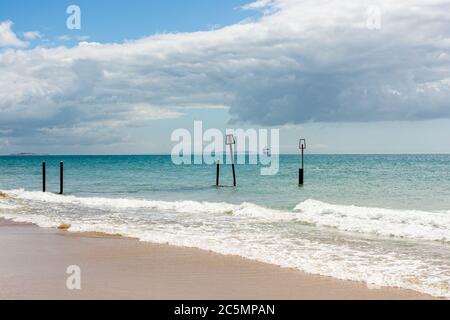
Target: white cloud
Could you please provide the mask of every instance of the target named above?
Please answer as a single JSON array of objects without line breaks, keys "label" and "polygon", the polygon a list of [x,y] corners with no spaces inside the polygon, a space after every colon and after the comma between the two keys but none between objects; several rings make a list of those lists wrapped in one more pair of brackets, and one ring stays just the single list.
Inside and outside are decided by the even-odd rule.
[{"label": "white cloud", "polygon": [[12,47],[23,48],[28,46],[28,43],[21,40],[20,40],[12,30],[13,23],[10,21],[2,21],[4,22],[0,22],[0,47]]},{"label": "white cloud", "polygon": [[280,2],[275,0],[258,0],[253,2],[252,2],[241,7],[241,9],[246,10],[257,10],[262,11],[266,13],[270,13],[271,11],[275,9]]},{"label": "white cloud", "polygon": [[42,38],[42,34],[40,32],[36,31],[32,31],[28,32],[24,32],[23,35],[25,39],[31,41],[33,40]]},{"label": "white cloud", "polygon": [[68,35],[61,35],[63,36],[59,36],[57,39],[61,41],[68,41],[72,38]]},{"label": "white cloud", "polygon": [[369,30],[366,25],[368,1],[344,0],[339,1],[295,0],[256,1],[246,9],[271,10],[257,21],[244,22],[218,29],[201,32],[156,35],[134,41],[106,44],[83,42],[72,48],[63,47],[8,51],[0,53],[0,66],[2,73],[0,80],[0,125],[15,130],[26,127],[28,131],[52,128],[91,128],[98,124],[112,128],[124,127],[143,119],[157,119],[161,117],[178,117],[184,108],[196,106],[229,106],[229,112],[237,120],[266,125],[312,122],[368,121],[391,120],[418,120],[450,117],[450,55],[450,2],[446,0],[432,0],[425,2],[417,0],[378,1],[382,14],[381,30]]},{"label": "white cloud", "polygon": [[83,35],[71,37],[70,35],[62,35],[57,37],[58,40],[63,41],[77,40],[81,42],[84,42],[90,39],[90,36],[86,35]]},{"label": "white cloud", "polygon": [[81,35],[83,36],[77,36],[77,40],[82,41],[86,41],[90,39],[90,36],[86,35]]}]

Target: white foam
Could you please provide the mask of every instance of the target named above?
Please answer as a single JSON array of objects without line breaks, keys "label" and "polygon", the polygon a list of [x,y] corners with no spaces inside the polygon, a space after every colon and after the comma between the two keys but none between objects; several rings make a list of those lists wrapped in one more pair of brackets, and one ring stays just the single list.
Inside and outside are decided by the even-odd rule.
[{"label": "white foam", "polygon": [[166,201],[135,199],[127,199],[88,197],[63,196],[51,193],[33,192],[21,190],[11,190],[8,194],[19,199],[50,203],[67,204],[99,208],[120,209],[148,209],[159,212],[220,214],[231,214],[236,216],[269,221],[294,220],[305,223],[352,232],[373,234],[383,236],[424,240],[450,242],[450,214],[442,212],[433,212],[414,210],[404,210],[330,204],[310,199],[298,204],[293,211],[284,211],[267,208],[251,203],[236,204],[192,201]]},{"label": "white foam", "polygon": [[302,221],[317,225],[336,228],[340,230],[362,233],[367,233],[385,236],[447,242],[450,242],[450,214],[439,212],[431,212],[415,210],[399,210],[379,208],[340,205],[336,205],[314,200],[307,200],[297,205],[294,210],[300,213],[296,216]]},{"label": "white foam", "polygon": [[166,201],[150,200],[134,199],[112,198],[88,197],[63,196],[58,194],[38,192],[26,191],[21,189],[17,190],[4,191],[11,196],[19,199],[37,201],[50,203],[69,204],[101,208],[124,209],[133,209],[144,208],[153,209],[159,211],[168,211],[183,213],[231,213],[240,206],[227,203],[218,203],[191,201]]},{"label": "white foam", "polygon": [[[341,279],[363,281],[374,286],[391,286],[412,289],[437,296],[450,298],[450,273],[444,258],[436,262],[436,258],[428,258],[426,250],[417,250],[412,256],[410,251],[403,252],[394,246],[387,245],[384,236],[404,237],[419,240],[430,240],[449,241],[450,217],[448,213],[335,205],[310,199],[299,204],[292,210],[277,210],[263,207],[250,203],[237,204],[190,201],[157,201],[137,199],[86,198],[20,190],[5,191],[13,198],[1,203],[19,210],[0,210],[0,216],[20,222],[31,222],[43,227],[56,227],[62,223],[72,224],[70,231],[95,231],[134,237],[146,241],[211,250],[218,253],[236,255],[282,266],[300,269],[306,272],[330,276]],[[382,248],[364,236],[365,245],[361,246],[350,245],[352,241],[363,241],[349,233],[343,242],[328,240],[335,233],[334,229],[363,233],[381,235],[377,243],[383,243]],[[324,232],[320,228],[312,237],[309,233],[312,228],[292,221],[333,228]],[[449,244],[433,243],[433,246],[446,246]]]},{"label": "white foam", "polygon": [[0,209],[9,210],[11,210],[17,208],[17,206],[6,204],[0,202]]}]

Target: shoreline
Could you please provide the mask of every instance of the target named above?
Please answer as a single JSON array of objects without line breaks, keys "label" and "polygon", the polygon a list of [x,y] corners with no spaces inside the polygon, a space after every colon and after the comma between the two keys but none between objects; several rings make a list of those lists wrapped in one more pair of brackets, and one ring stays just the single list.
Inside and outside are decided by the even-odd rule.
[{"label": "shoreline", "polygon": [[[273,300],[330,299],[334,300],[349,299],[437,299],[431,296],[410,290],[384,287],[377,289],[370,289],[363,283],[310,274],[297,270],[259,262],[236,256],[223,255],[200,249],[142,242],[136,239],[98,233],[77,233],[49,228],[42,228],[30,223],[18,223],[0,218],[0,242],[4,244],[0,254],[0,299],[161,299],[216,300],[269,299]],[[67,276],[66,270],[69,265],[78,265],[81,269],[81,290],[67,290],[66,285]]]}]

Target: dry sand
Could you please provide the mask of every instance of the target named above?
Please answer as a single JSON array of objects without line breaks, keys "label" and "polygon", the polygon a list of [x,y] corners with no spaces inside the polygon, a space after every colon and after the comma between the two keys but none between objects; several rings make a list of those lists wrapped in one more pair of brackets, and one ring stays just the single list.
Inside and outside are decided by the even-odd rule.
[{"label": "dry sand", "polygon": [[[61,230],[40,228],[30,224],[17,224],[0,219],[0,299],[7,299],[430,299],[430,296],[411,291],[391,288],[369,289],[362,283],[338,280],[331,278],[306,274],[302,272],[248,260],[238,257],[221,255],[196,249],[146,243],[132,239],[94,234],[76,234]],[[66,270],[69,265],[78,265],[81,269],[81,290],[70,291],[66,289]]]}]

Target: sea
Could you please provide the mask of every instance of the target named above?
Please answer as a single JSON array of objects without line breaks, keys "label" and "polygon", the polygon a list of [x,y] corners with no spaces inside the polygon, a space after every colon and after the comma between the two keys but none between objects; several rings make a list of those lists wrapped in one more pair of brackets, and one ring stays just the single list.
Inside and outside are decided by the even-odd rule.
[{"label": "sea", "polygon": [[[262,262],[335,278],[364,282],[369,288],[396,287],[414,290],[443,298],[450,298],[450,155],[317,155],[305,154],[304,186],[298,184],[299,155],[280,155],[278,175],[261,176],[260,165],[236,164],[237,187],[233,187],[232,169],[230,165],[221,165],[220,187],[216,186],[216,165],[174,165],[170,155],[63,156],[0,156],[0,190],[9,196],[0,199],[0,217],[22,222],[30,222],[42,227],[56,227],[64,222],[70,224],[72,232],[95,231],[134,237],[144,241],[203,249],[227,255],[235,255]],[[64,161],[64,195],[59,195],[59,162]],[[46,161],[47,192],[42,192],[42,161]]]}]

